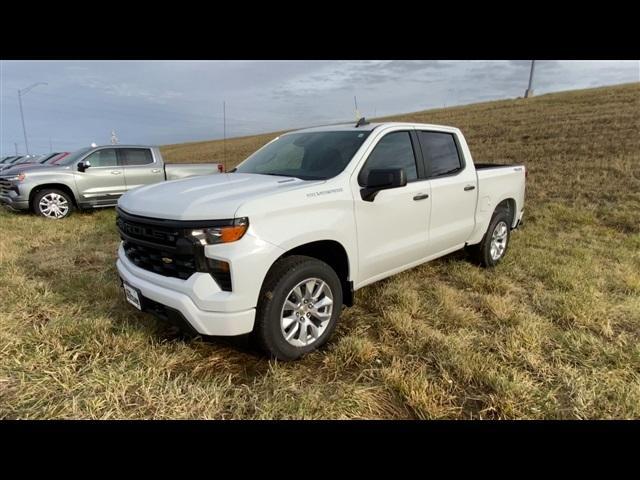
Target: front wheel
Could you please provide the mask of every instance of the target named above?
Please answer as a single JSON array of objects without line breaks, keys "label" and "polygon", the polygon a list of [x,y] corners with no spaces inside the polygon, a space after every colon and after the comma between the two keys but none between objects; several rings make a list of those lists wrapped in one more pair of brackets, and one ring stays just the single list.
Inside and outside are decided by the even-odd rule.
[{"label": "front wheel", "polygon": [[34,196],[32,206],[34,212],[40,216],[51,219],[61,219],[70,215],[74,209],[73,201],[67,193],[63,191],[55,189],[45,189],[40,191]]},{"label": "front wheel", "polygon": [[256,320],[253,334],[264,351],[275,358],[282,360],[294,360],[318,348],[326,342],[333,332],[342,308],[343,297],[341,283],[335,271],[327,264],[314,258],[296,255],[281,259],[272,267],[265,280],[261,293],[256,314]]}]

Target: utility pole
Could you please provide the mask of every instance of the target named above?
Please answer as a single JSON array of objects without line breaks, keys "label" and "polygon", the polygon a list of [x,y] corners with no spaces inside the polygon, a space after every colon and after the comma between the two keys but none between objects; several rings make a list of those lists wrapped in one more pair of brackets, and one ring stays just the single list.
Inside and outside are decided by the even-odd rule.
[{"label": "utility pole", "polygon": [[226,101],[223,101],[223,157],[224,169],[226,173],[228,171],[227,167],[226,154]]},{"label": "utility pole", "polygon": [[23,130],[25,144],[26,154],[29,155],[29,150],[26,130],[22,102],[22,96],[26,95],[30,90],[39,85],[47,85],[47,82],[37,82],[23,89],[18,89],[18,94],[20,111]]},{"label": "utility pole", "polygon": [[534,92],[533,87],[533,81],[535,65],[535,60],[532,60],[531,63],[529,81],[528,87],[526,91],[525,92],[525,98],[529,98],[529,97],[533,96]]},{"label": "utility pole", "polygon": [[15,154],[17,157],[18,153],[18,146],[17,142],[14,142],[15,150]]},{"label": "utility pole", "polygon": [[357,121],[358,120],[362,117],[361,116],[360,113],[358,109],[357,100],[356,96],[354,94],[355,115]]}]

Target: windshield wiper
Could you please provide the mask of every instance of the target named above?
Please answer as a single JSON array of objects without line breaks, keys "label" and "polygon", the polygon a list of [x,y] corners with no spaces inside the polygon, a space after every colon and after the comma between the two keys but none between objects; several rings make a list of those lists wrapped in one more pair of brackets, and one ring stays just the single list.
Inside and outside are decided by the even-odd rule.
[{"label": "windshield wiper", "polygon": [[292,178],[300,178],[292,175],[281,174],[277,173],[260,173],[260,175],[278,176]]}]

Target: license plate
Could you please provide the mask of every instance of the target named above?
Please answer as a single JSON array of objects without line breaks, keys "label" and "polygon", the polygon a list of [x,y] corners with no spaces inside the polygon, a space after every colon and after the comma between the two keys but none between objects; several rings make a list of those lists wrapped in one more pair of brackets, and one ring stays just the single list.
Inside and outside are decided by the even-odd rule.
[{"label": "license plate", "polygon": [[134,306],[139,310],[142,310],[139,295],[137,290],[128,284],[123,282],[124,291],[127,301]]}]

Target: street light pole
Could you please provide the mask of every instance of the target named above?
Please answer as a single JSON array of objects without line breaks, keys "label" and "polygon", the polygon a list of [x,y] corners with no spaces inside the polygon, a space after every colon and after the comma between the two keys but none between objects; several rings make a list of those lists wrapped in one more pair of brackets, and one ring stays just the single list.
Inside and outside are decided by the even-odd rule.
[{"label": "street light pole", "polygon": [[39,85],[47,85],[47,82],[37,82],[23,89],[18,89],[18,94],[20,111],[23,130],[25,144],[26,154],[29,155],[29,150],[26,130],[22,102],[22,96],[25,95],[32,89]]},{"label": "street light pole", "polygon": [[20,109],[21,118],[24,137],[26,152],[28,155],[29,151],[27,137],[25,124],[23,110],[21,96],[22,98],[21,90],[18,90],[19,105]]}]

